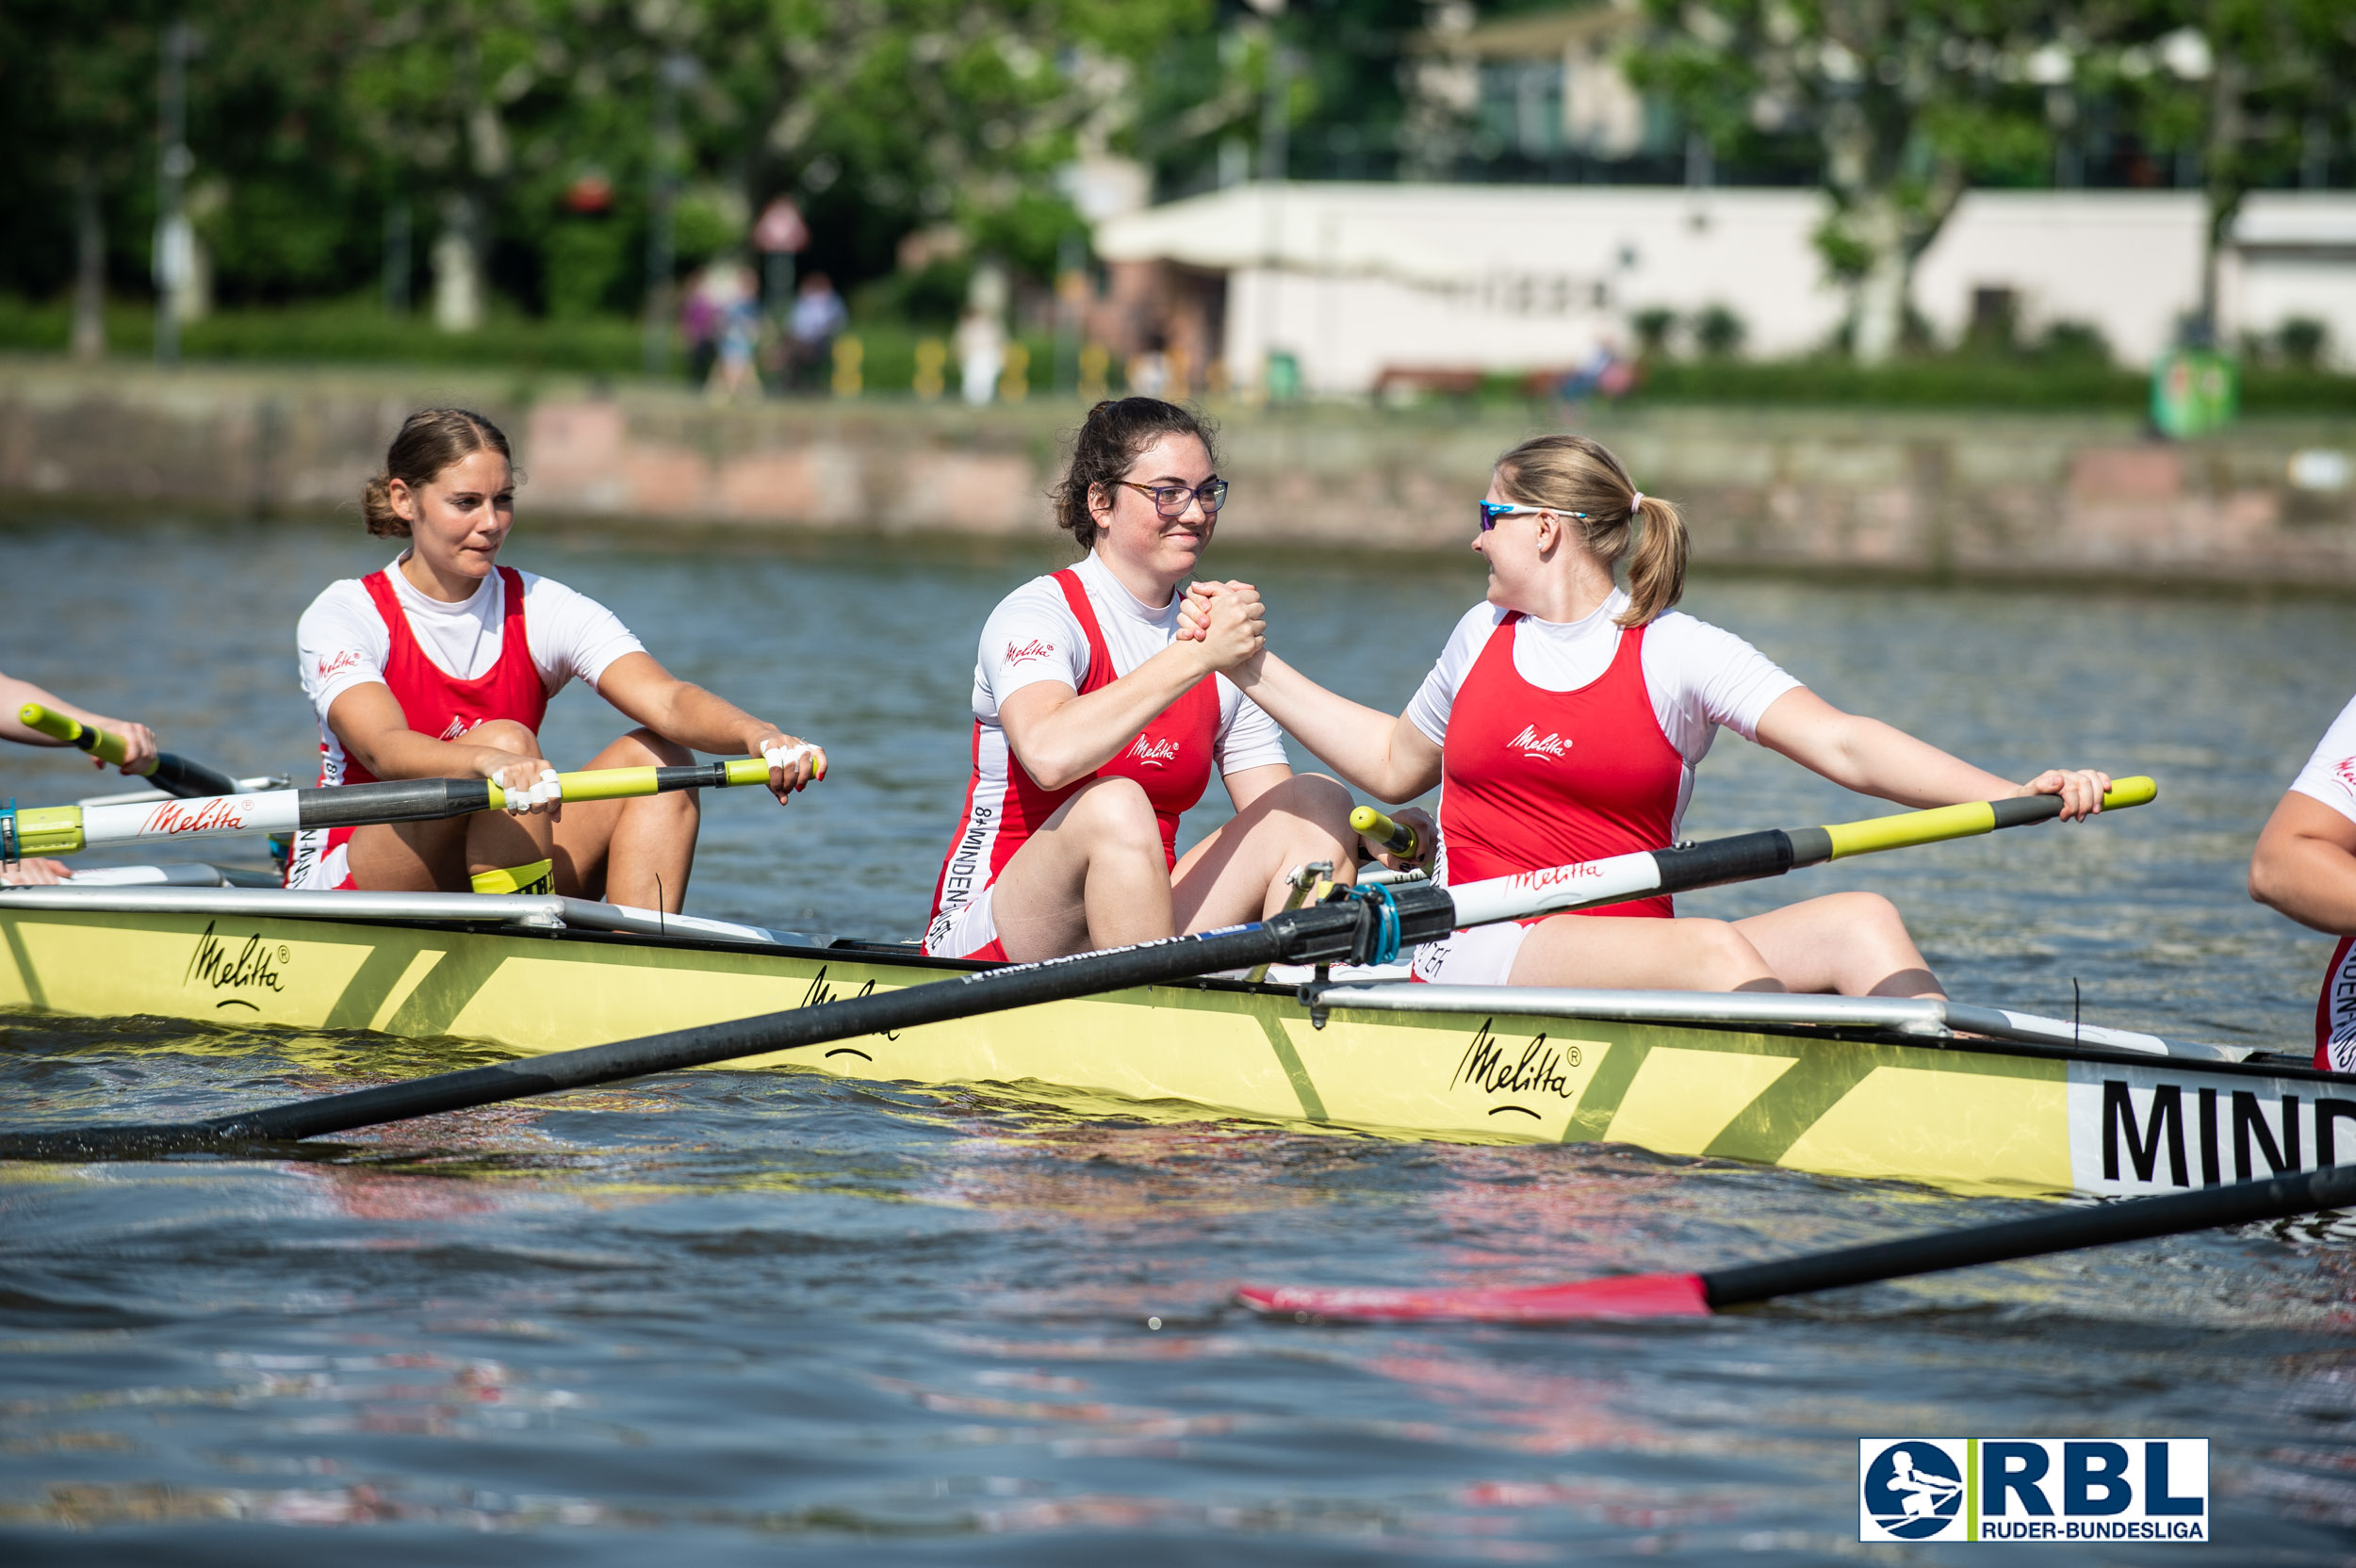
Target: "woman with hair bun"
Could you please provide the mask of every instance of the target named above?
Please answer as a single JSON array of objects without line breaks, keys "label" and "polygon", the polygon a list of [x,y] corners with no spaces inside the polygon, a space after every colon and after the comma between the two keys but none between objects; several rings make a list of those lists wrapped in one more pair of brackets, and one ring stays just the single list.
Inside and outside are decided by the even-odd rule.
[{"label": "woman with hair bun", "polygon": [[[1308,861],[1331,861],[1346,881],[1353,869],[1347,792],[1331,778],[1292,774],[1276,727],[1238,692],[1226,674],[1260,650],[1263,610],[1249,584],[1222,583],[1194,640],[1174,640],[1185,584],[1210,541],[1228,486],[1217,474],[1209,430],[1189,411],[1152,398],[1133,397],[1097,403],[1086,419],[1056,497],[1059,523],[1087,554],[1075,566],[1032,580],[1002,600],[984,627],[974,678],[972,771],[962,824],[943,862],[924,946],[929,955],[1028,961],[1255,920],[1284,905],[1287,872]],[[1180,858],[1175,842],[1181,814],[1200,799],[1215,768],[1224,781],[1237,815]]]},{"label": "woman with hair bun", "polygon": [[[1397,803],[1441,785],[1437,879],[1464,883],[1675,844],[1697,765],[1722,725],[1847,788],[1918,808],[2040,792],[2063,796],[2066,820],[2094,813],[2110,780],[2101,772],[2050,770],[2018,786],[1875,720],[1835,709],[1732,634],[1671,610],[1681,595],[1688,543],[1677,508],[1638,491],[1613,454],[1587,437],[1563,434],[1527,441],[1497,460],[1472,545],[1490,569],[1487,597],[1463,616],[1412,703],[1396,718],[1340,698],[1264,651],[1235,666],[1235,681],[1293,736],[1358,789]],[[1416,950],[1415,978],[1447,983],[1941,996],[1896,909],[1879,895],[1848,891],[1732,922],[1677,917],[1666,894],[1530,922],[1477,927]],[[1205,584],[1189,598],[1182,637],[1213,623],[1222,588]],[[1626,591],[1615,585],[1614,567],[1635,541]]]},{"label": "woman with hair bun", "polygon": [[454,820],[310,831],[299,834],[286,875],[289,888],[560,893],[675,912],[683,906],[700,812],[694,791],[562,807],[537,735],[549,697],[578,678],[637,725],[585,763],[590,768],[688,764],[694,749],[769,758],[769,787],[780,804],[826,772],[825,755],[698,687],[670,675],[605,607],[550,580],[497,564],[514,520],[515,474],[506,437],[482,415],[448,407],[411,414],[391,444],[384,470],[366,484],[362,505],[368,534],[407,541],[398,559],[367,578],[331,583],[302,616],[298,631],[302,682],[320,719],[323,787],[386,779],[483,776],[502,786],[509,808]]}]

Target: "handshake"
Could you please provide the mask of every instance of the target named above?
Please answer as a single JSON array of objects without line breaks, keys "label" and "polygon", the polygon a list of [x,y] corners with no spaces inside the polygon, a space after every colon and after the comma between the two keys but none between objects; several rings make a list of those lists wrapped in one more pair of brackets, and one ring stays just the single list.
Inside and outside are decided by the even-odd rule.
[{"label": "handshake", "polygon": [[1181,602],[1175,643],[1199,645],[1210,670],[1246,678],[1256,674],[1256,664],[1266,646],[1266,609],[1255,587],[1242,581],[1197,581],[1189,585]]}]

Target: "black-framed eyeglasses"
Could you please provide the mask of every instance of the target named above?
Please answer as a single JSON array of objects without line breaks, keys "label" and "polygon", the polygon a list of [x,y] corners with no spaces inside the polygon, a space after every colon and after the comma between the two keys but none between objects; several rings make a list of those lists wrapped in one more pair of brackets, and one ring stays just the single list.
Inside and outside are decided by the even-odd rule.
[{"label": "black-framed eyeglasses", "polygon": [[1494,503],[1482,499],[1477,502],[1480,512],[1480,530],[1483,532],[1491,531],[1498,519],[1510,515],[1529,514],[1532,514],[1554,511],[1556,514],[1585,520],[1587,514],[1573,512],[1562,512],[1557,509],[1534,507],[1513,503]]},{"label": "black-framed eyeglasses", "polygon": [[1196,488],[1180,485],[1153,486],[1127,481],[1115,482],[1123,486],[1140,492],[1151,499],[1158,514],[1165,518],[1177,518],[1185,514],[1190,501],[1198,502],[1205,515],[1216,515],[1222,507],[1230,487],[1229,482],[1214,477]]}]

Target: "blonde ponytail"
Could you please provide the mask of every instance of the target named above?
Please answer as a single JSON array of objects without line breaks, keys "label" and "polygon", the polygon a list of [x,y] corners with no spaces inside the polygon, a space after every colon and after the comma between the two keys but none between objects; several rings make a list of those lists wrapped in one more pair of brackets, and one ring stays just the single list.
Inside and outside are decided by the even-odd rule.
[{"label": "blonde ponytail", "polygon": [[1689,541],[1680,512],[1675,504],[1657,497],[1638,496],[1634,520],[1642,520],[1636,551],[1628,570],[1631,608],[1618,621],[1628,627],[1645,625],[1674,606],[1681,596],[1689,551]]},{"label": "blonde ponytail", "polygon": [[1625,628],[1645,625],[1675,605],[1681,596],[1689,550],[1688,537],[1679,510],[1673,502],[1639,492],[1615,456],[1598,443],[1583,435],[1561,434],[1532,438],[1502,455],[1495,466],[1498,491],[1513,501],[1559,513],[1577,525],[1579,543],[1610,571],[1642,535],[1628,576],[1631,606],[1616,622]]}]

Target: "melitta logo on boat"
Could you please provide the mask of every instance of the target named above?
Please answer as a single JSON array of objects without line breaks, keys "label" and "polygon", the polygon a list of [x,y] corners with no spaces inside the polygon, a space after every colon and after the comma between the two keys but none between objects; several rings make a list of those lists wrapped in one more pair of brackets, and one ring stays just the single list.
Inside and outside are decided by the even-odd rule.
[{"label": "melitta logo on boat", "polygon": [[1130,751],[1131,756],[1151,766],[1159,766],[1177,758],[1181,749],[1181,742],[1166,739],[1151,739],[1141,734],[1137,738]]},{"label": "melitta logo on boat", "polygon": [[2092,1439],[1859,1439],[1860,1540],[1864,1542],[2068,1542],[2206,1543],[2209,1539],[2207,1439],[2123,1437]]},{"label": "melitta logo on boat", "polygon": [[1527,726],[1508,743],[1509,748],[1518,750],[1530,758],[1558,759],[1567,754],[1573,743],[1551,730],[1542,737],[1535,732],[1533,726]]},{"label": "melitta logo on boat", "polygon": [[144,818],[139,832],[150,836],[167,836],[237,829],[243,826],[255,803],[249,796],[224,796],[198,802],[172,800],[159,804]]},{"label": "melitta logo on boat", "polygon": [[1020,645],[1009,642],[1006,648],[1005,662],[1011,665],[1033,660],[1052,657],[1055,651],[1055,645],[1035,639],[1027,643]]},{"label": "melitta logo on boat", "polygon": [[2067,1099],[2071,1186],[2106,1197],[2174,1192],[2329,1167],[2356,1156],[2356,1094],[2328,1080],[2294,1080],[2094,1062],[2071,1062],[2068,1068]]}]

